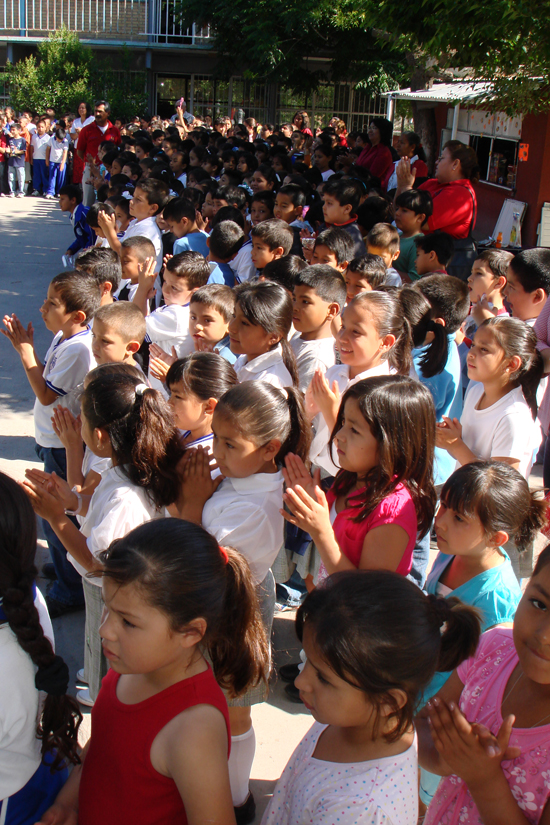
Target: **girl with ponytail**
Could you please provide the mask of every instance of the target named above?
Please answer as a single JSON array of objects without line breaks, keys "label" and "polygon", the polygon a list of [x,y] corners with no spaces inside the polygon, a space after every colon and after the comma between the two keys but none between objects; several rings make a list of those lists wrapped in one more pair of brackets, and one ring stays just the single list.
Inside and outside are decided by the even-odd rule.
[{"label": "girl with ponytail", "polygon": [[35,823],[50,805],[67,779],[67,761],[77,765],[77,733],[82,717],[75,699],[66,695],[69,678],[68,666],[54,653],[52,627],[44,600],[34,582],[37,572],[34,563],[36,548],[36,520],[28,499],[19,485],[9,477],[0,473],[0,641],[0,821],[5,825]]},{"label": "girl with ponytail", "polygon": [[[69,560],[83,577],[86,612],[85,672],[90,691],[81,692],[78,698],[85,704],[93,704],[108,665],[102,654],[98,632],[103,608],[100,581],[88,578],[86,574],[102,568],[98,557],[112,542],[143,522],[163,516],[165,507],[172,502],[177,494],[179,481],[176,466],[184,451],[168,404],[160,393],[150,388],[125,369],[114,373],[112,364],[109,371],[97,368],[81,396],[82,437],[86,445],[95,455],[110,459],[111,465],[102,475],[100,483],[91,497],[74,492],[55,477],[28,478],[25,484],[35,511],[49,522],[67,551]],[[69,518],[69,514],[79,517],[80,531]]]},{"label": "girl with ponytail", "polygon": [[297,747],[276,786],[262,825],[304,825],[311,822],[335,822],[350,825],[360,822],[416,825],[418,817],[417,788],[418,767],[417,746],[413,720],[419,696],[438,667],[456,666],[475,651],[479,637],[479,621],[476,611],[457,600],[426,596],[414,583],[392,572],[380,570],[335,573],[308,595],[296,615],[296,629],[307,658],[295,684],[306,707],[316,721]]},{"label": "girl with ponytail", "polygon": [[[310,428],[305,418],[301,393],[295,388],[279,389],[263,381],[248,381],[232,388],[222,396],[215,408],[212,421],[213,442],[212,453],[223,476],[213,480],[210,473],[207,452],[200,449],[190,451],[185,460],[181,502],[178,506],[179,517],[202,524],[220,543],[234,546],[248,560],[256,587],[266,634],[270,639],[275,605],[275,583],[270,568],[284,543],[283,494],[283,479],[282,468],[286,456],[293,452],[307,462],[310,439]],[[232,746],[230,773],[234,804],[238,810],[237,821],[252,821],[253,799],[249,793],[248,782],[255,749],[255,742],[250,709],[251,705],[265,700],[268,694],[263,683],[237,699],[230,699]]]},{"label": "girl with ponytail", "polygon": [[[92,713],[92,736],[82,756],[82,766],[72,773],[56,802],[78,816],[79,825],[119,825],[130,822],[134,825],[160,825],[234,822],[227,761],[231,737],[226,703],[220,684],[233,696],[266,679],[269,668],[269,652],[248,564],[236,550],[219,546],[217,540],[198,525],[176,519],[145,523],[115,542],[99,557],[103,570],[98,574],[104,596],[105,612],[99,635],[110,666]],[[52,822],[46,813],[43,823]]]}]

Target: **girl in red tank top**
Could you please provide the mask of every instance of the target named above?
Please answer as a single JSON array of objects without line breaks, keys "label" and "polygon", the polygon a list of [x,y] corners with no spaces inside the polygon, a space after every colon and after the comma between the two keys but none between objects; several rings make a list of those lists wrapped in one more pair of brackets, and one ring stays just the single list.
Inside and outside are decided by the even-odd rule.
[{"label": "girl in red tank top", "polygon": [[[147,522],[111,545],[100,557],[104,566],[102,587],[106,609],[100,632],[104,652],[111,665],[92,711],[92,735],[82,755],[82,765],[75,769],[43,821],[78,821],[80,825],[145,825],[202,824],[226,825],[234,821],[228,769],[230,734],[227,704],[219,684],[237,696],[266,676],[269,653],[248,563],[235,549],[219,547],[216,540],[199,525],[177,519]],[[208,650],[216,676],[202,654],[202,648]]]}]

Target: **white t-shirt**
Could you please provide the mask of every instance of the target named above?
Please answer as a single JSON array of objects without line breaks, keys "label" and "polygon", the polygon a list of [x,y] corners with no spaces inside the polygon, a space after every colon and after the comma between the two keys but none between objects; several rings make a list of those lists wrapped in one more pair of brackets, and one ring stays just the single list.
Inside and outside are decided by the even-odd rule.
[{"label": "white t-shirt", "polygon": [[[23,788],[39,767],[41,760],[41,743],[36,736],[37,723],[42,710],[45,694],[41,694],[35,687],[35,677],[37,670],[30,657],[20,646],[15,635],[7,623],[0,625],[0,800],[6,799]],[[44,599],[41,593],[37,590],[35,604],[45,636],[54,644],[53,630]]]},{"label": "white t-shirt", "polygon": [[255,358],[250,361],[246,361],[248,356],[244,355],[239,356],[234,364],[234,368],[238,376],[239,383],[252,380],[261,380],[280,388],[289,387],[293,386],[292,378],[282,359],[282,347],[279,343],[276,348]]},{"label": "white t-shirt", "polygon": [[69,149],[69,141],[65,138],[62,142],[58,142],[54,134],[50,139],[49,143],[50,149],[50,155],[49,160],[53,163],[59,163],[62,161],[64,152]]},{"label": "white t-shirt", "polygon": [[154,217],[150,217],[138,222],[136,219],[132,220],[124,234],[122,240],[126,240],[131,237],[146,237],[153,243],[157,259],[157,271],[161,270],[163,262],[162,245],[162,234],[158,226]]},{"label": "white t-shirt", "polygon": [[[93,122],[95,122],[95,118],[92,114],[83,121],[78,117],[73,121],[72,130],[73,131],[76,129],[81,129]],[[74,148],[77,149],[78,140],[78,136],[74,141]]]},{"label": "white t-shirt", "polygon": [[542,438],[540,423],[532,418],[531,412],[525,400],[521,387],[514,389],[494,404],[483,410],[476,409],[484,393],[484,385],[476,382],[470,386],[466,394],[461,418],[462,430],[462,440],[479,459],[486,460],[492,457],[507,457],[519,460],[519,472],[527,479],[532,468],[534,452],[540,445]]},{"label": "white t-shirt", "polygon": [[326,171],[321,173],[323,181],[326,182],[329,178],[335,174],[334,170],[330,169],[326,170]]},{"label": "white t-shirt", "polygon": [[101,476],[111,465],[111,459],[95,455],[86,445],[82,465],[82,474],[85,479],[89,472],[93,471]]},{"label": "white t-shirt", "polygon": [[[170,355],[172,346],[176,349],[178,358],[182,358],[194,352],[194,342],[189,330],[189,304],[182,305],[166,305],[159,308],[146,317],[146,342],[155,343]],[[162,383],[153,377],[149,370],[148,379],[152,388],[165,392]]]},{"label": "white t-shirt", "polygon": [[31,138],[31,145],[33,148],[33,160],[44,160],[46,156],[46,150],[47,146],[51,139],[47,133],[41,136],[35,133]]},{"label": "white t-shirt", "polygon": [[275,473],[258,473],[246,478],[226,478],[205,505],[203,511],[202,526],[214,536],[220,544],[233,547],[243,554],[249,563],[255,583],[261,584],[282,546],[284,538],[284,520],[280,513],[283,505],[283,476],[281,471]]},{"label": "white t-shirt", "polygon": [[232,269],[238,282],[241,283],[253,279],[256,275],[256,267],[251,258],[252,244],[252,240],[247,240],[243,245],[237,254],[229,263],[230,268]]},{"label": "white t-shirt", "polygon": [[335,339],[332,337],[311,341],[304,341],[299,333],[296,333],[289,342],[293,350],[296,357],[299,377],[299,385],[301,390],[305,393],[310,383],[317,368],[321,368],[324,372],[328,369],[334,366],[336,362],[335,346]]},{"label": "white t-shirt", "polygon": [[318,740],[327,726],[315,722],[296,748],[277,783],[270,803],[262,820],[262,825],[350,825],[416,825],[418,817],[418,762],[416,734],[411,746],[401,754],[357,763],[321,761],[313,756]]},{"label": "white t-shirt", "polygon": [[[133,529],[146,522],[163,517],[165,510],[156,508],[147,495],[145,490],[135,485],[116,467],[111,467],[104,471],[100,483],[93,493],[86,516],[78,518],[81,533],[86,537],[88,549],[93,556],[97,558],[101,552],[107,549],[113,540],[122,538]],[[68,553],[68,559],[82,576],[86,575],[87,570]],[[101,588],[101,577],[86,579]]]},{"label": "white t-shirt", "polygon": [[82,382],[89,371],[96,366],[92,351],[92,335],[90,329],[87,328],[69,338],[61,340],[62,332],[57,333],[47,351],[43,375],[48,387],[57,393],[58,397],[52,404],[45,406],[37,398],[34,407],[35,440],[41,446],[49,448],[62,448],[63,446],[53,431],[51,420],[54,408],[60,404],[69,408],[74,415],[80,412],[79,397]]}]

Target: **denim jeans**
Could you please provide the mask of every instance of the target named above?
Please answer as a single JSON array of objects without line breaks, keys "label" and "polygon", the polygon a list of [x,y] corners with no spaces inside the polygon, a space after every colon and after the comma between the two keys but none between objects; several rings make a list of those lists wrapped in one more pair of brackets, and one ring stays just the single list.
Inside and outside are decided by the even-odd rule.
[{"label": "denim jeans", "polygon": [[417,536],[417,540],[413,552],[412,568],[407,577],[423,590],[426,580],[426,572],[429,561],[430,549],[430,529],[427,534],[421,539]]},{"label": "denim jeans", "polygon": [[8,167],[8,177],[10,193],[15,194],[18,183],[20,193],[24,194],[25,190],[25,166],[20,167]]},{"label": "denim jeans", "polygon": [[[84,598],[81,576],[67,559],[67,552],[47,520],[42,519],[42,524],[57,577],[48,595],[52,598],[64,604],[77,605],[84,605]],[[35,449],[37,454],[44,464],[44,471],[50,473],[54,471],[62,478],[66,480],[66,454],[64,448],[46,448],[37,444]],[[76,526],[79,526],[75,518],[71,517]]]}]

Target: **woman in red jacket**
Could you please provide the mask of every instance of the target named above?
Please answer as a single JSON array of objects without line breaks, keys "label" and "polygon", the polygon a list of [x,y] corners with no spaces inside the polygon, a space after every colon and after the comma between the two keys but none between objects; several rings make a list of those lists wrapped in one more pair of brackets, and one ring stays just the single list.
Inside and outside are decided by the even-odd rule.
[{"label": "woman in red jacket", "polygon": [[393,165],[394,160],[391,150],[392,140],[393,124],[385,118],[381,117],[376,117],[371,120],[368,129],[368,134],[370,145],[364,148],[356,161],[356,165],[363,167],[377,177],[382,181],[388,174]]}]

